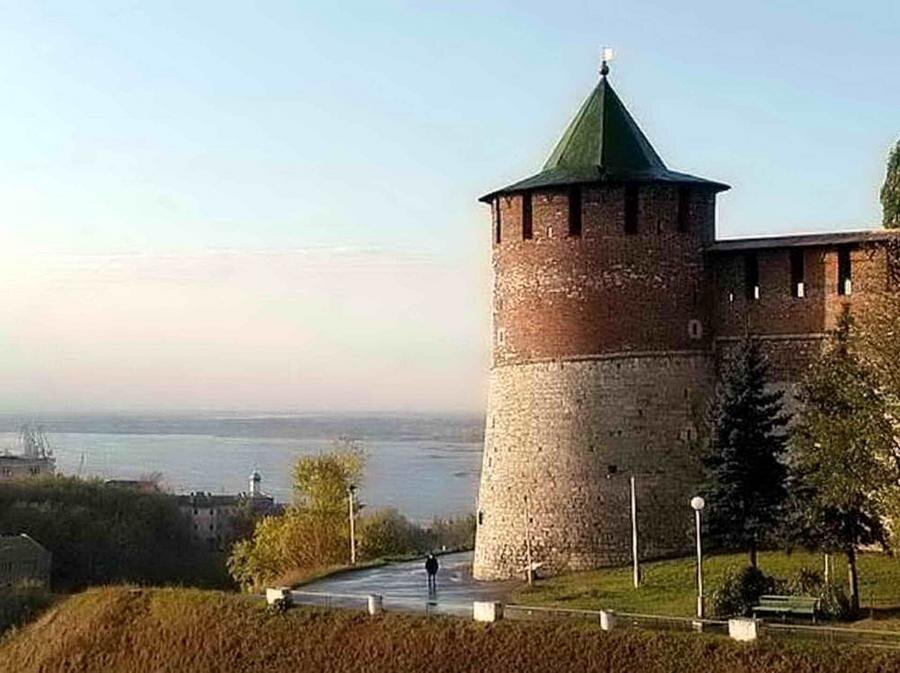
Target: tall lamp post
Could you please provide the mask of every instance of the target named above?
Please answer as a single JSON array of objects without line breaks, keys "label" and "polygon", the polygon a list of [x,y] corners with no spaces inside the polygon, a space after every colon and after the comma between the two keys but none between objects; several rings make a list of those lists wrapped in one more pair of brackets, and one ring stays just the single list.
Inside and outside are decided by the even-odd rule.
[{"label": "tall lamp post", "polygon": [[636,503],[636,487],[634,473],[630,477],[630,501],[631,519],[632,541],[633,579],[633,584],[634,588],[639,588],[641,580],[638,551],[638,533]]},{"label": "tall lamp post", "polygon": [[[630,515],[631,525],[632,547],[633,583],[634,588],[638,588],[641,582],[641,578],[639,562],[637,512],[636,509],[636,482],[634,473],[632,472],[629,479],[630,493]],[[607,465],[607,480],[611,479],[613,475],[617,474],[618,469],[616,465]]]},{"label": "tall lamp post", "polygon": [[697,572],[697,619],[704,619],[704,606],[703,583],[701,533],[701,513],[705,506],[705,500],[700,496],[696,496],[691,499],[690,504],[695,512],[696,534]]},{"label": "tall lamp post", "polygon": [[356,561],[355,532],[355,517],[354,496],[356,488],[354,484],[348,485],[349,520],[350,542],[350,565],[355,565]]}]

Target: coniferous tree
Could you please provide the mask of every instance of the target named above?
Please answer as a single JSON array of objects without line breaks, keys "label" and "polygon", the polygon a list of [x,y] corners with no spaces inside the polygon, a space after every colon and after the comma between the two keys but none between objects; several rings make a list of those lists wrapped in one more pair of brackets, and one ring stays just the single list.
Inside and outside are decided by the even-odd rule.
[{"label": "coniferous tree", "polygon": [[719,389],[712,412],[712,432],[709,450],[704,458],[706,477],[705,493],[709,502],[708,519],[713,537],[724,546],[748,551],[751,566],[756,566],[758,548],[777,528],[786,498],[787,471],[783,459],[787,439],[785,429],[790,419],[783,409],[783,392],[770,390],[768,365],[757,341],[748,338],[735,355]]},{"label": "coniferous tree", "polygon": [[790,527],[795,538],[808,547],[847,555],[851,609],[855,613],[859,608],[857,548],[862,545],[887,542],[887,532],[883,524],[885,498],[898,488],[890,459],[894,445],[893,427],[884,398],[874,376],[854,351],[851,340],[853,325],[849,313],[845,311],[827,349],[802,383],[799,396],[801,411],[791,436],[791,477],[793,506]]},{"label": "coniferous tree", "polygon": [[888,159],[885,181],[881,190],[880,197],[883,210],[883,225],[887,228],[900,228],[900,141],[898,141],[891,152]]}]

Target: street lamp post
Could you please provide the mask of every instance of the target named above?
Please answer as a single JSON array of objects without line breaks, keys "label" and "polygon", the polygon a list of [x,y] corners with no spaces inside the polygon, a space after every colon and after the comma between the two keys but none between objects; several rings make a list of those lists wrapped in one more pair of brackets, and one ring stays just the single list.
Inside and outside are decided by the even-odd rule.
[{"label": "street lamp post", "polygon": [[641,579],[639,563],[638,536],[636,501],[636,492],[635,477],[632,473],[630,477],[630,499],[631,521],[632,543],[633,573],[633,587],[637,589],[640,585]]},{"label": "street lamp post", "polygon": [[350,544],[350,565],[355,565],[356,561],[355,534],[355,517],[354,496],[356,488],[353,484],[348,486],[349,518]]},{"label": "street lamp post", "polygon": [[701,512],[705,505],[704,499],[700,496],[696,496],[691,499],[690,504],[695,512],[696,534],[697,570],[697,619],[704,619],[704,606],[703,583],[701,533]]},{"label": "street lamp post", "polygon": [[[636,502],[636,479],[634,473],[632,472],[629,479],[630,491],[630,509],[632,549],[633,583],[634,588],[639,588],[641,582],[641,578],[639,562],[638,533]],[[607,479],[610,480],[618,471],[617,465],[607,465]]]}]

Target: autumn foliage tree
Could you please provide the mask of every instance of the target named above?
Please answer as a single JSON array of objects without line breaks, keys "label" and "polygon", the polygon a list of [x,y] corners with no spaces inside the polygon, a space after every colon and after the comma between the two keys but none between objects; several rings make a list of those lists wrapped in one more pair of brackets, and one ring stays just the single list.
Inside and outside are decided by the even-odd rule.
[{"label": "autumn foliage tree", "polygon": [[[894,429],[892,444],[886,465],[893,471],[895,483],[900,484],[900,278],[896,278],[894,284],[896,291],[883,294],[867,308],[866,318],[855,332],[855,343],[861,358],[875,379]],[[889,490],[884,497],[884,506],[888,514],[890,539],[893,547],[900,545],[900,488]],[[896,273],[900,274],[900,240],[889,245],[888,253],[892,258]]]},{"label": "autumn foliage tree", "polygon": [[894,429],[883,392],[876,378],[854,348],[854,322],[845,311],[825,353],[815,364],[801,385],[799,395],[801,410],[791,436],[791,476],[794,507],[790,530],[806,546],[828,552],[845,554],[848,562],[851,611],[859,610],[859,589],[857,550],[860,546],[887,542],[885,502],[894,496],[898,486],[892,458],[894,449]]},{"label": "autumn foliage tree", "polygon": [[899,140],[890,153],[888,160],[885,180],[880,195],[883,212],[883,225],[887,228],[900,228],[900,142]]},{"label": "autumn foliage tree", "polygon": [[347,563],[349,552],[348,488],[361,480],[364,464],[364,453],[352,442],[342,442],[330,451],[299,458],[293,470],[294,501],[282,515],[265,517],[257,525],[251,538],[234,545],[228,565],[233,578],[243,586],[256,586],[292,574],[302,574],[319,568]]}]

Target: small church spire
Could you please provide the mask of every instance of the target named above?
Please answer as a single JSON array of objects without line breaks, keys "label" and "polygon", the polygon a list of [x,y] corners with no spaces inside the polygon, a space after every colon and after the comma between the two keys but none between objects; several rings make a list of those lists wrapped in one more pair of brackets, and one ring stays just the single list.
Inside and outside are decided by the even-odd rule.
[{"label": "small church spire", "polygon": [[601,62],[600,73],[601,77],[605,78],[609,73],[609,62],[613,60],[614,54],[613,49],[608,47],[604,47],[602,51],[602,57]]}]

